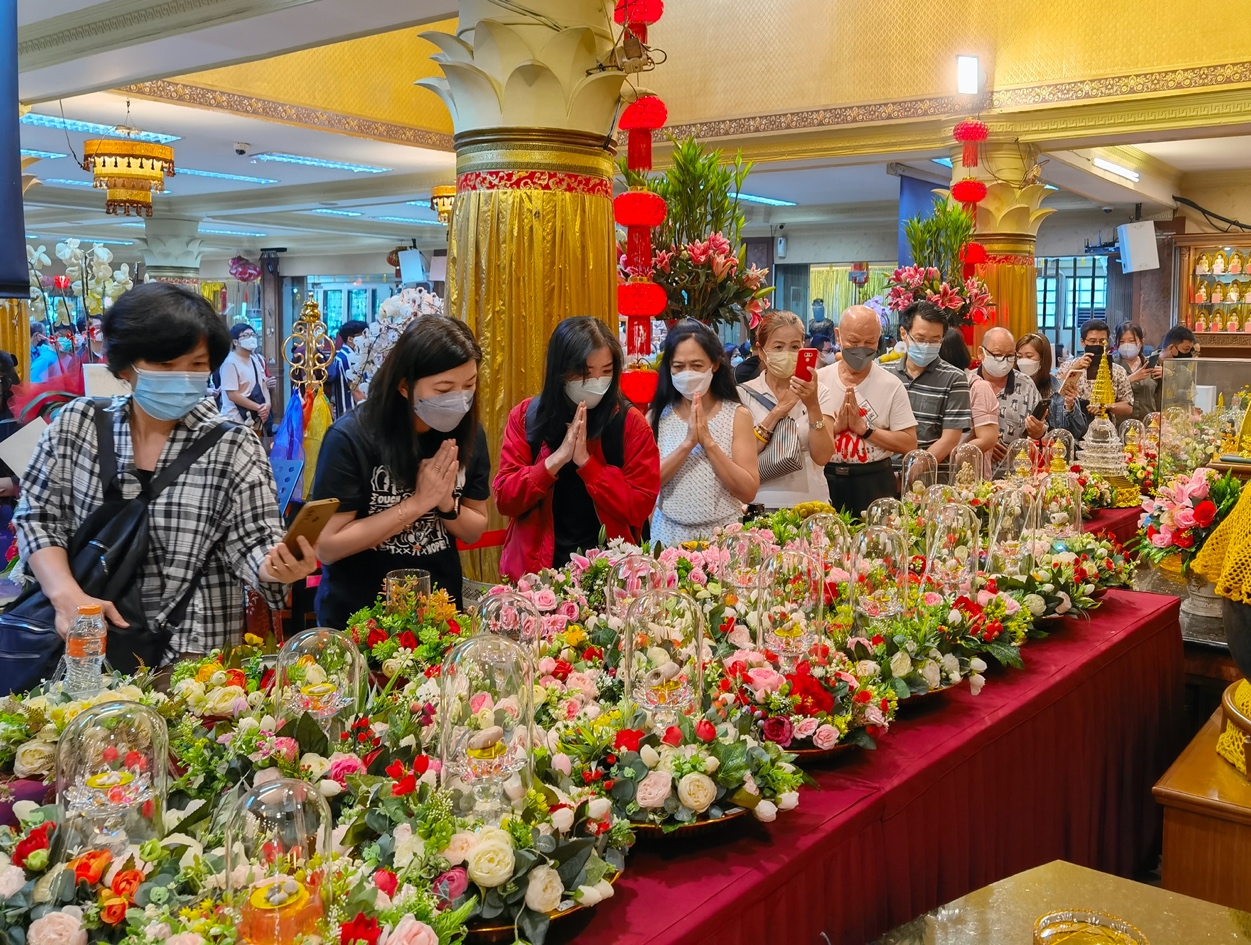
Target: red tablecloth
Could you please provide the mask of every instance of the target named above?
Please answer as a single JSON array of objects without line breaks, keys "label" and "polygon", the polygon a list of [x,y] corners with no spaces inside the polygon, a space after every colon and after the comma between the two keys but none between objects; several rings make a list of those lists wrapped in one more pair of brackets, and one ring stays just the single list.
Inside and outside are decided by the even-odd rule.
[{"label": "red tablecloth", "polygon": [[1124,544],[1136,535],[1138,530],[1138,522],[1142,512],[1140,507],[1125,509],[1103,509],[1095,511],[1085,525],[1085,530],[1090,533],[1103,532],[1110,532],[1117,541]]},{"label": "red tablecloth", "polygon": [[1028,672],[996,671],[976,698],[964,687],[917,706],[898,721],[877,752],[863,752],[816,777],[820,790],[803,790],[800,807],[767,826],[748,819],[702,838],[642,844],[632,853],[615,897],[549,935],[549,942],[602,942],[617,945],[758,945],[762,943],[817,943],[824,931],[834,945],[865,942],[931,908],[1010,875],[1059,858],[1125,876],[1143,865],[1153,850],[1160,820],[1150,789],[1181,747],[1176,723],[1181,714],[1182,654],[1177,597],[1111,591],[1091,621],[1065,621],[1050,638],[1025,649]]}]

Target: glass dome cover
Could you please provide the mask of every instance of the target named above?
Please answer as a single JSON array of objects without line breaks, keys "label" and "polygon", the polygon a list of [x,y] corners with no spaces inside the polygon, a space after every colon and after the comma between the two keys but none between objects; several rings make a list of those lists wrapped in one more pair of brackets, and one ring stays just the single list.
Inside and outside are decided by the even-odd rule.
[{"label": "glass dome cover", "polygon": [[118,857],[128,846],[163,837],[163,816],[168,785],[168,734],[165,722],[154,709],[130,701],[109,701],[95,705],[72,720],[62,734],[56,749],[56,795],[66,836],[65,852],[69,855],[90,850],[107,850]]},{"label": "glass dome cover", "polygon": [[338,736],[345,718],[356,712],[364,695],[367,669],[365,661],[351,638],[344,633],[328,628],[313,628],[296,634],[286,641],[278,655],[274,695],[279,723],[308,713],[332,740]]},{"label": "glass dome cover", "polygon": [[705,653],[702,612],[690,594],[675,588],[663,588],[644,593],[634,600],[627,615],[622,648],[626,698],[647,711],[651,715],[655,731],[662,733],[675,723],[679,715],[702,712],[703,680],[703,664],[709,654]]},{"label": "glass dome cover", "polygon": [[930,487],[938,482],[938,463],[934,455],[925,450],[913,450],[905,455],[902,461],[900,475],[902,497],[914,501]]}]

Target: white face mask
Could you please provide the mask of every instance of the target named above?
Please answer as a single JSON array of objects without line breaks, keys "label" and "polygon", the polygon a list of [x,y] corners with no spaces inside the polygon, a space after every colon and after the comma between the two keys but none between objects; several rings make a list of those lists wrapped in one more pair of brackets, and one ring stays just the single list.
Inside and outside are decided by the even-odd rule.
[{"label": "white face mask", "polygon": [[472,406],[475,395],[475,391],[452,391],[425,398],[414,399],[413,409],[418,418],[435,430],[441,432],[449,432],[455,429]]},{"label": "white face mask", "polygon": [[1121,344],[1118,349],[1119,354],[1123,357],[1132,359],[1137,357],[1141,349],[1139,345],[1131,343]]},{"label": "white face mask", "polygon": [[1027,376],[1034,377],[1038,372],[1041,366],[1041,361],[1034,359],[1018,359],[1017,364],[1017,369]]},{"label": "white face mask", "polygon": [[247,351],[255,351],[258,346],[258,339],[254,336],[244,337],[239,339],[238,343],[240,347]]},{"label": "white face mask", "polygon": [[1012,371],[1014,358],[1010,357],[1000,356],[990,354],[983,349],[982,369],[987,375],[997,378],[1005,377]]},{"label": "white face mask", "polygon": [[704,372],[692,371],[683,371],[672,374],[672,380],[675,388],[686,400],[692,400],[697,395],[705,394],[710,388],[714,374],[712,369]]},{"label": "white face mask", "polygon": [[574,405],[585,402],[588,409],[593,409],[598,406],[612,385],[612,376],[608,377],[571,380],[565,382],[565,394]]}]

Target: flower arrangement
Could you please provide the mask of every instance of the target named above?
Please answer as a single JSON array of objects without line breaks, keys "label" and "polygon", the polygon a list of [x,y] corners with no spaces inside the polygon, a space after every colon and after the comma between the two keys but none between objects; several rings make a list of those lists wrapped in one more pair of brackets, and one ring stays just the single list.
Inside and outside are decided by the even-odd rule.
[{"label": "flower arrangement", "polygon": [[929,301],[945,312],[951,326],[985,324],[991,320],[991,299],[986,283],[975,275],[963,276],[965,248],[970,244],[974,227],[973,215],[959,205],[940,197],[935,199],[933,213],[905,221],[905,234],[914,261],[913,265],[897,268],[888,282],[887,303],[892,311],[900,312],[917,300]]},{"label": "flower arrangement", "polygon": [[621,166],[627,185],[662,196],[669,212],[662,223],[654,228],[658,248],[647,267],[636,271],[628,264],[624,246],[621,250],[620,279],[624,282],[632,276],[649,276],[668,295],[668,306],[663,316],[672,319],[691,317],[712,325],[739,324],[754,328],[774,288],[766,285],[769,272],[746,264],[746,246],[740,237],[745,220],[737,197],[752,165],[737,155],[732,163],[723,165],[721,151],[707,151],[694,137],[675,142],[668,171],[655,177]]},{"label": "flower arrangement", "polygon": [[418,601],[411,591],[401,595],[400,601],[377,600],[374,604],[355,613],[348,620],[347,631],[364,655],[371,671],[381,673],[387,680],[396,676],[429,671],[440,664],[447,650],[461,639],[462,631],[455,606],[445,589],[436,589],[429,596]]},{"label": "flower arrangement", "polygon": [[[93,243],[90,249],[83,249],[79,240],[71,238],[55,245],[55,254],[66,267],[62,283],[54,283],[51,287],[80,298],[88,315],[101,315],[119,297],[133,286],[129,263],[125,263],[115,270],[112,265],[113,253],[101,243]],[[58,313],[48,295],[42,270],[51,263],[44,246],[32,247],[27,245],[27,254],[31,280],[31,309],[39,319],[68,313],[63,309]]]},{"label": "flower arrangement", "polygon": [[1242,489],[1242,483],[1229,472],[1222,476],[1208,467],[1200,467],[1192,473],[1175,476],[1151,497],[1143,501],[1137,552],[1141,558],[1159,564],[1171,555],[1179,554],[1183,574],[1188,572],[1191,563],[1211,534],[1236,505]]},{"label": "flower arrangement", "polygon": [[1101,509],[1113,508],[1114,502],[1114,496],[1112,488],[1109,482],[1097,473],[1084,471],[1080,466],[1074,466],[1071,470],[1078,477],[1077,481],[1082,490],[1082,512],[1084,518],[1088,518],[1090,512]]}]

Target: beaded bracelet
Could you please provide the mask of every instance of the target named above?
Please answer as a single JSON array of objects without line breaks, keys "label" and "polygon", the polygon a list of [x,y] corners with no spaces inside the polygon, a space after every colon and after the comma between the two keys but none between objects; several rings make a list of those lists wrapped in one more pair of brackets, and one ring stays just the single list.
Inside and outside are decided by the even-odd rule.
[{"label": "beaded bracelet", "polygon": [[754,434],[761,443],[768,444],[772,438],[773,432],[765,428],[759,424],[754,425]]}]

